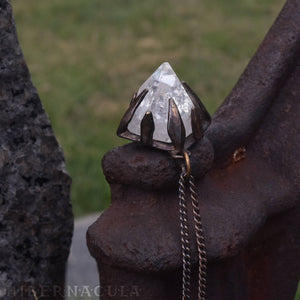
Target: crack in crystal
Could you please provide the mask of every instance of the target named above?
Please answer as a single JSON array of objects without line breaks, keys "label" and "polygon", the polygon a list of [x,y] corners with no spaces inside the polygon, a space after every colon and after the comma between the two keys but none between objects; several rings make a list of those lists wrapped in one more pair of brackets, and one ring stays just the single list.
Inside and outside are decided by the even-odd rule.
[{"label": "crack in crystal", "polygon": [[165,62],[143,83],[138,92],[139,95],[144,89],[148,89],[148,93],[135,112],[130,123],[128,125],[128,129],[130,132],[140,136],[141,132],[140,124],[146,112],[148,111],[152,112],[155,128],[153,135],[154,140],[167,143],[172,143],[167,131],[168,109],[168,103],[170,98],[173,98],[177,106],[186,130],[186,136],[188,136],[192,133],[191,118],[191,111],[194,107],[193,103],[189,97],[177,76],[173,70],[169,63]]}]

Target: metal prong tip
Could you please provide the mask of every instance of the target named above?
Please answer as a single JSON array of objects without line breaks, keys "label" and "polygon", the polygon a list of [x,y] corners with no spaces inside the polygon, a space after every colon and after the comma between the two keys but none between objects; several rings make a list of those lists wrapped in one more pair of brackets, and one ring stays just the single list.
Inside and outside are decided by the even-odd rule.
[{"label": "metal prong tip", "polygon": [[169,98],[169,103],[168,120],[167,129],[170,139],[171,139],[176,151],[181,152],[183,151],[185,139],[185,134],[186,134],[184,125],[182,120],[177,106],[173,98]]},{"label": "metal prong tip", "polygon": [[147,111],[144,116],[141,122],[141,142],[144,144],[149,145],[151,146],[153,142],[153,137],[154,129],[155,129],[153,117],[151,112],[149,111]]}]

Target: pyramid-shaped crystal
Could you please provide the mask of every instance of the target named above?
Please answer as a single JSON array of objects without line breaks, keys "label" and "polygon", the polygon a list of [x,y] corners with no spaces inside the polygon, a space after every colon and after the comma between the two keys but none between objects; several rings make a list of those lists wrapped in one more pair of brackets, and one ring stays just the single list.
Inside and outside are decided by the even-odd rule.
[{"label": "pyramid-shaped crystal", "polygon": [[191,111],[194,105],[169,63],[165,62],[143,83],[138,92],[139,95],[146,88],[148,92],[143,100],[136,110],[128,126],[129,132],[139,136],[141,135],[141,122],[147,112],[151,112],[153,117],[154,127],[153,140],[165,143],[171,143],[167,128],[169,104],[169,99],[173,98],[176,104],[185,128],[186,137],[192,134],[191,117]]}]

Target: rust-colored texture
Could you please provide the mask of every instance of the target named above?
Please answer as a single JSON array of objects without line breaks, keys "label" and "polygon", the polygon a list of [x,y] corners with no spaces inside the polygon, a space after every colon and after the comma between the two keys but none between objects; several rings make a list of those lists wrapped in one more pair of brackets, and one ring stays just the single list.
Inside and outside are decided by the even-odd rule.
[{"label": "rust-colored texture", "polygon": [[[300,0],[288,0],[279,16],[232,91],[214,115],[212,121],[203,138],[191,148],[191,164],[198,192],[208,255],[208,300],[293,300],[297,286],[300,269],[300,233],[299,222],[300,162],[299,158],[300,144]],[[90,251],[97,261],[102,285],[103,299],[121,299],[124,288],[130,299],[156,300],[181,299],[181,253],[177,188],[180,168],[167,153],[132,143],[112,150],[103,158],[103,169],[112,191],[112,204],[88,230],[87,240]],[[197,258],[195,240],[192,240],[192,260],[195,267]],[[193,279],[193,299],[196,299],[196,269]]]}]

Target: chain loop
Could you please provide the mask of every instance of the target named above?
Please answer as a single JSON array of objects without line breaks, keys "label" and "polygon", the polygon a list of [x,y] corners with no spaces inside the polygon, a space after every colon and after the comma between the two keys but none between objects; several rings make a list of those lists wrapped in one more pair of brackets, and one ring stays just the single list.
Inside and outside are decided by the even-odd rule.
[{"label": "chain loop", "polygon": [[181,235],[182,257],[183,262],[182,285],[182,300],[186,300],[190,299],[190,293],[191,271],[191,260],[189,234],[188,214],[185,189],[186,183],[185,177],[186,171],[183,166],[179,181],[179,197],[180,219]]},{"label": "chain loop", "polygon": [[193,174],[191,176],[191,170],[189,156],[187,152],[184,152],[182,156],[176,156],[176,158],[180,158],[186,160],[182,164],[182,169],[179,181],[179,201],[180,221],[181,235],[182,257],[183,264],[182,277],[182,300],[190,300],[191,284],[191,252],[189,236],[189,232],[188,213],[186,195],[186,186],[188,186],[193,212],[193,218],[194,222],[198,257],[198,300],[206,300],[206,284],[207,260],[205,243],[199,206],[199,202],[197,198]]},{"label": "chain loop", "polygon": [[194,181],[194,177],[190,174],[189,181],[190,197],[191,197],[193,209],[194,221],[196,238],[198,257],[198,300],[206,300],[206,281],[207,261],[206,248],[205,243],[201,217],[200,212],[199,206],[199,202],[196,196],[196,193]]}]

